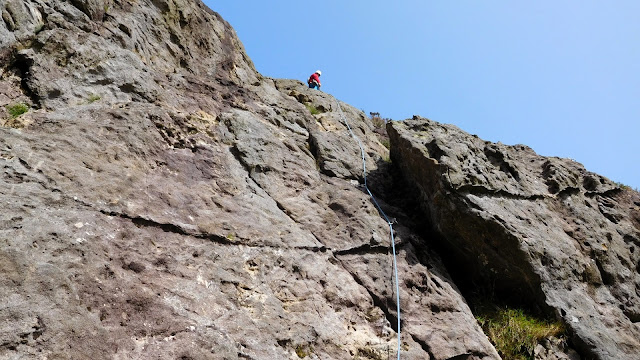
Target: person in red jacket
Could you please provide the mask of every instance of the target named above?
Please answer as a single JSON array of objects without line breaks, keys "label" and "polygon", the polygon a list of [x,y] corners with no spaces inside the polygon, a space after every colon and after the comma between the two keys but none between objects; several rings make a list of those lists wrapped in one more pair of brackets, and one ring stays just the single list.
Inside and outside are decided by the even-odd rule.
[{"label": "person in red jacket", "polygon": [[320,77],[322,71],[318,70],[310,76],[308,80],[309,89],[310,88],[319,89],[321,85],[319,77]]}]

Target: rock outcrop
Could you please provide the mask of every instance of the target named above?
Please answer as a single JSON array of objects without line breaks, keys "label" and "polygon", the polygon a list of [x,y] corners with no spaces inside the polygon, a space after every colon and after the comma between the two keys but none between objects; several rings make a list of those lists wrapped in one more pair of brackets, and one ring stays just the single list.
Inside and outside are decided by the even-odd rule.
[{"label": "rock outcrop", "polygon": [[[386,179],[388,150],[380,144],[369,121],[361,112],[321,92],[309,90],[299,81],[267,79],[256,72],[230,25],[197,0],[106,0],[84,1],[7,0],[0,3],[0,73],[0,200],[3,210],[0,216],[0,358],[79,359],[321,359],[384,358],[395,355],[395,308],[388,227],[363,189],[360,150],[347,131],[340,114],[344,113],[367,148],[366,162],[372,178]],[[436,253],[416,246],[423,241],[405,223],[397,226],[401,303],[403,311],[402,356],[407,359],[499,359]],[[380,202],[401,219],[402,210]],[[11,111],[19,103],[29,111]],[[320,112],[313,116],[306,105]]]},{"label": "rock outcrop", "polygon": [[[400,282],[402,359],[497,359],[501,358],[478,324],[463,295],[467,277],[479,284],[494,281],[501,296],[508,293],[564,320],[584,358],[625,359],[638,352],[638,262],[639,194],[625,190],[571,161],[537,156],[530,149],[487,143],[451,127],[421,120],[389,124],[392,154],[380,142],[374,125],[362,112],[296,80],[271,79],[258,74],[230,25],[198,0],[6,0],[0,2],[0,238],[0,359],[395,359],[397,322],[389,227],[363,188],[362,153],[345,126],[346,119],[366,148],[367,178],[383,209],[398,222],[394,225]],[[562,358],[562,346],[549,340],[535,349],[538,358]],[[441,256],[438,238],[449,244]]]},{"label": "rock outcrop", "polygon": [[411,120],[390,123],[388,127],[392,148],[391,157],[419,195],[426,219],[440,235],[450,254],[449,258],[473,284],[491,284],[499,296],[540,308],[561,318],[572,334],[574,343],[586,358],[603,359],[635,359],[640,352],[640,193],[616,185],[603,177],[585,170],[583,166],[573,160],[538,156],[532,149],[522,145],[511,146],[486,142],[455,127],[416,117]]}]

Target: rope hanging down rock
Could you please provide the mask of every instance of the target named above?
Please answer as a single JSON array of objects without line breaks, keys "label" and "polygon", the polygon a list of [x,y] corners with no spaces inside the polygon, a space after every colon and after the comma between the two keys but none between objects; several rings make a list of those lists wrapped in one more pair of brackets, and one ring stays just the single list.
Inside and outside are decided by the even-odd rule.
[{"label": "rope hanging down rock", "polygon": [[367,183],[367,176],[365,154],[365,150],[363,145],[359,138],[353,132],[345,116],[337,99],[333,97],[340,115],[343,121],[347,127],[351,135],[357,142],[361,152],[363,167],[364,186],[377,208],[389,225],[390,231],[391,241],[393,256],[393,265],[396,297],[397,325],[397,359],[400,360],[401,342],[400,315],[400,308],[399,287],[398,280],[397,261],[394,236],[393,225],[385,213],[380,206],[370,190],[369,189]]}]

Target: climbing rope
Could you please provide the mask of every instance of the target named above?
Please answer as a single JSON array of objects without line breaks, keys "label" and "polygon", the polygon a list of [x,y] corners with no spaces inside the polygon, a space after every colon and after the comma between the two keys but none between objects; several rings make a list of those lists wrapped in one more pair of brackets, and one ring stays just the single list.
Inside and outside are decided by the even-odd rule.
[{"label": "climbing rope", "polygon": [[363,167],[364,186],[378,210],[381,213],[388,224],[390,229],[391,242],[393,255],[393,265],[395,285],[397,320],[397,359],[400,360],[401,342],[400,315],[400,309],[399,286],[398,281],[397,260],[393,227],[393,223],[389,219],[378,203],[374,196],[368,187],[365,154],[365,150],[363,145],[359,138],[354,133],[351,128],[347,119],[342,110],[338,101],[334,96],[334,101],[336,102],[339,113],[343,121],[347,127],[351,135],[357,142],[361,152]]}]

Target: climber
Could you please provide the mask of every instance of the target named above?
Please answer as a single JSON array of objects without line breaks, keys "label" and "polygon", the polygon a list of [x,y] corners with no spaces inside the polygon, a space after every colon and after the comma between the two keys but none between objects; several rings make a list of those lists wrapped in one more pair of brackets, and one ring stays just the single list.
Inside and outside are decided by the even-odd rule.
[{"label": "climber", "polygon": [[307,82],[308,82],[309,88],[311,88],[318,89],[319,91],[321,85],[319,77],[321,75],[321,71],[319,70],[318,70],[310,76]]}]

